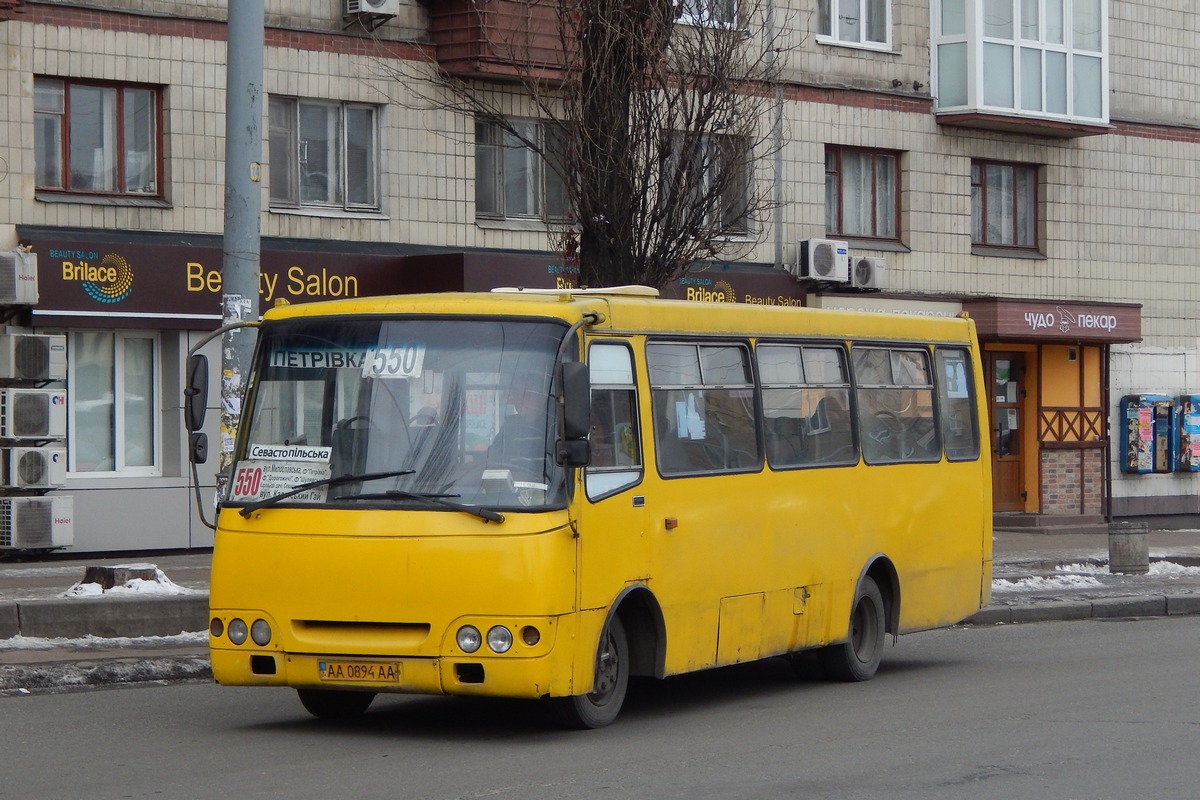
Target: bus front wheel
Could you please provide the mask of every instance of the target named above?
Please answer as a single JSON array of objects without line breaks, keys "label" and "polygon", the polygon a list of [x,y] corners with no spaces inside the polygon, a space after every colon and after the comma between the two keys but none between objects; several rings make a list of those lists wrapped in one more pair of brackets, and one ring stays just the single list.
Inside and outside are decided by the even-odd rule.
[{"label": "bus front wheel", "polygon": [[593,729],[610,725],[617,717],[623,704],[627,690],[629,674],[629,649],[627,636],[620,618],[614,615],[605,628],[598,647],[593,691],[587,694],[559,699],[563,720],[570,727],[582,729]]},{"label": "bus front wheel", "polygon": [[337,690],[297,689],[298,696],[304,708],[312,715],[323,720],[344,720],[358,716],[365,712],[375,698],[375,693]]},{"label": "bus front wheel", "polygon": [[866,575],[862,580],[851,611],[848,638],[844,643],[823,648],[818,651],[818,659],[823,669],[832,679],[845,682],[869,681],[875,674],[881,661],[885,632],[885,608],[881,592],[873,579]]}]

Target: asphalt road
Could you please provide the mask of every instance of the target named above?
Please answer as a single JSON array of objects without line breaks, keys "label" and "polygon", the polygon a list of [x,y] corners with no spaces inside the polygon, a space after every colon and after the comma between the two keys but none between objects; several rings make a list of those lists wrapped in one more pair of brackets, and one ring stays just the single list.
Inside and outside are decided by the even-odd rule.
[{"label": "asphalt road", "polygon": [[383,697],[355,724],[327,725],[308,718],[291,691],[225,688],[203,683],[0,697],[0,735],[6,746],[0,798],[336,798],[568,800],[572,798],[824,798],[1012,800],[1016,798],[1195,798],[1195,754],[1200,748],[1200,618],[1097,620],[957,628],[906,636],[888,650],[876,681],[842,686],[794,676],[782,659],[637,685],[619,722],[599,731],[565,732],[551,726],[537,703],[420,697]]}]

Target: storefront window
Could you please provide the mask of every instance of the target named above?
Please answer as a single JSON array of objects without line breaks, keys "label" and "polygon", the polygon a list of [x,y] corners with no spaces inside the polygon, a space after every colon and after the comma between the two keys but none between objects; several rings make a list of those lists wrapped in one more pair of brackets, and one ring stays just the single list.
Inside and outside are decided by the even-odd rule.
[{"label": "storefront window", "polygon": [[155,411],[157,407],[158,343],[155,335],[138,332],[79,331],[70,335],[68,376],[69,430],[68,443],[70,470],[76,473],[107,473],[158,474],[158,435]]}]

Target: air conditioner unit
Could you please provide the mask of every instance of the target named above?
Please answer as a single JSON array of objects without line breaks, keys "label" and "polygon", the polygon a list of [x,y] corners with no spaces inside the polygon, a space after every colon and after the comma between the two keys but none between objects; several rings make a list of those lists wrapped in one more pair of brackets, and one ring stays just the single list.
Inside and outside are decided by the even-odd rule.
[{"label": "air conditioner unit", "polygon": [[45,440],[60,439],[66,436],[66,393],[59,390],[27,389],[6,388],[0,390],[0,439],[13,440]]},{"label": "air conditioner unit", "polygon": [[849,244],[844,241],[821,239],[812,239],[800,241],[797,277],[803,279],[847,284],[850,280],[850,267]]},{"label": "air conditioner unit", "polygon": [[886,263],[883,258],[869,257],[853,257],[852,262],[852,283],[854,287],[862,289],[883,289],[887,287],[886,271],[887,273]]},{"label": "air conditioner unit", "polygon": [[63,447],[15,447],[4,450],[3,467],[3,486],[7,488],[30,489],[46,489],[64,486],[66,478],[66,452]]},{"label": "air conditioner unit", "polygon": [[347,18],[363,16],[384,16],[393,17],[399,14],[400,6],[400,0],[344,0],[345,4],[344,16]]},{"label": "air conditioner unit", "polygon": [[46,335],[15,333],[0,334],[0,381],[46,381],[63,380],[66,376],[66,337],[62,335]]},{"label": "air conditioner unit", "polygon": [[37,254],[21,250],[0,252],[0,305],[34,305],[38,304]]},{"label": "air conditioner unit", "polygon": [[23,550],[44,550],[67,547],[73,544],[73,498],[69,496],[47,496],[38,497],[0,498],[0,549]]}]

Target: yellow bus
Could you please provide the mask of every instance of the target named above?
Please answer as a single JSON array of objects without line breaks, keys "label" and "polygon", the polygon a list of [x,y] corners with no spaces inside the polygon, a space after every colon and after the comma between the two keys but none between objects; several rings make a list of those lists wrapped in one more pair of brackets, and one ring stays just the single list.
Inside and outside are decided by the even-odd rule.
[{"label": "yellow bus", "polygon": [[[665,300],[642,286],[602,290],[506,291],[385,297],[277,307],[264,314],[246,390],[234,464],[219,511],[211,577],[210,649],[214,679],[225,685],[294,687],[307,711],[323,719],[359,715],[379,692],[543,698],[576,727],[600,727],[617,718],[630,676],[666,676],[815,649],[819,663],[834,679],[860,681],[874,677],[886,637],[953,624],[975,613],[991,596],[991,469],[979,442],[985,411],[977,340],[971,320]],[[203,390],[192,388],[186,412],[203,403]]]}]

